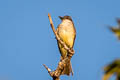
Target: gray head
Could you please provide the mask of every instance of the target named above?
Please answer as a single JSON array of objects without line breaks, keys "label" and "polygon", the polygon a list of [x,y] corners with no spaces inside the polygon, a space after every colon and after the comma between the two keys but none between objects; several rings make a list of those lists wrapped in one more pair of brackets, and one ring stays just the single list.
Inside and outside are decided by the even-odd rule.
[{"label": "gray head", "polygon": [[67,19],[72,21],[72,18],[69,16],[67,15],[63,17],[59,16],[60,19],[63,20]]}]

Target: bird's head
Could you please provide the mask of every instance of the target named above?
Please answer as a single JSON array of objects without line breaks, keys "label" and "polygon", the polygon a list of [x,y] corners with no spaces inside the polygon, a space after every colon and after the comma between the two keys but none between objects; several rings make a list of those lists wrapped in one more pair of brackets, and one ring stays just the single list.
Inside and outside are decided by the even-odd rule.
[{"label": "bird's head", "polygon": [[63,17],[59,16],[60,19],[63,20],[67,19],[68,20],[72,21],[72,18],[69,16],[67,15]]}]

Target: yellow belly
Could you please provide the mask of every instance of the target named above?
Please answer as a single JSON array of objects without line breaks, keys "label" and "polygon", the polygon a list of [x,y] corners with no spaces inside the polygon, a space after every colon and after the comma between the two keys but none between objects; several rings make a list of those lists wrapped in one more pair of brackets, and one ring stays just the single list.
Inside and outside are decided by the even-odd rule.
[{"label": "yellow belly", "polygon": [[[66,31],[62,30],[64,31],[59,32],[59,34],[58,34],[61,39],[68,47],[72,48],[74,43],[74,39],[75,35],[70,31]],[[64,48],[59,42],[58,44],[62,57],[65,58],[67,56],[67,52]]]}]

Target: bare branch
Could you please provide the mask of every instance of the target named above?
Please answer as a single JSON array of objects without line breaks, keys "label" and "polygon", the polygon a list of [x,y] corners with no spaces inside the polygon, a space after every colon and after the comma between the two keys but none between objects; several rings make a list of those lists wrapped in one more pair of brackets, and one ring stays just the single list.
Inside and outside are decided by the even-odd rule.
[{"label": "bare branch", "polygon": [[45,67],[49,74],[53,79],[54,80],[60,80],[60,78],[59,78],[62,73],[63,70],[65,65],[65,62],[69,60],[70,59],[66,58],[62,60],[61,60],[58,65],[57,69],[55,71],[51,71],[50,67],[49,69],[44,63],[43,66]]},{"label": "bare branch", "polygon": [[52,69],[48,68],[44,63],[43,65],[47,70],[50,75],[51,70]]}]

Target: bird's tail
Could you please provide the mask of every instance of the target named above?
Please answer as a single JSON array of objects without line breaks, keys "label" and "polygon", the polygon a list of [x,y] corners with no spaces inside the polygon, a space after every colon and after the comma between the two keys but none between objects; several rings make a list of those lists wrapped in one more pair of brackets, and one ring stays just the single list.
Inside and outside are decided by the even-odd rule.
[{"label": "bird's tail", "polygon": [[71,62],[72,61],[68,60],[66,61],[65,62],[65,66],[62,72],[62,75],[68,75],[69,76],[71,72],[73,76],[73,72]]}]

